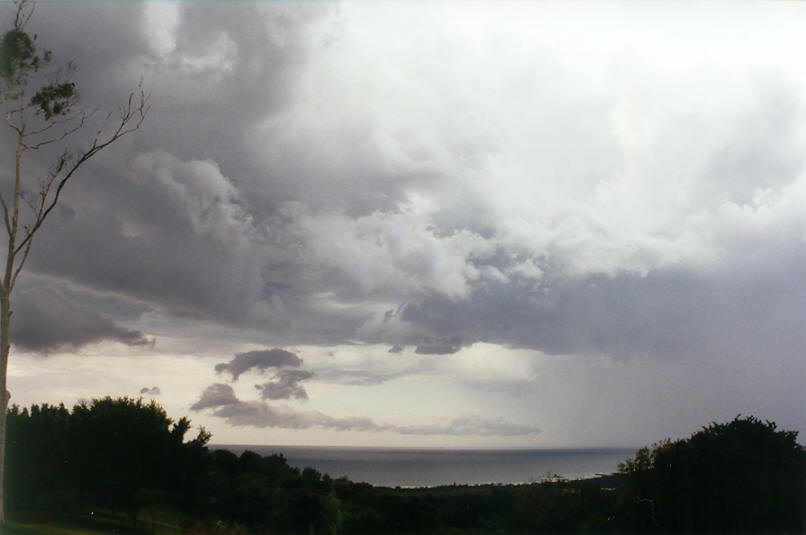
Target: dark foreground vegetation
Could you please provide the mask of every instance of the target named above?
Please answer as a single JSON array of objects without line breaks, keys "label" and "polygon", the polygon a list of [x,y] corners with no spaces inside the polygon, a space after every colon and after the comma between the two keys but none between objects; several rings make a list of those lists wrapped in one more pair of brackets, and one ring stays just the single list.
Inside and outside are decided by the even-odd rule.
[{"label": "dark foreground vegetation", "polygon": [[46,405],[9,409],[6,466],[6,499],[11,525],[6,528],[8,534],[63,533],[289,534],[616,533],[803,533],[804,524],[804,450],[796,441],[798,433],[778,430],[775,424],[749,417],[707,426],[686,439],[658,443],[622,463],[617,474],[588,480],[568,481],[558,478],[522,485],[451,486],[419,489],[384,488],[328,476],[310,468],[302,470],[290,467],[282,455],[263,456],[247,451],[238,456],[228,451],[207,449],[210,434],[202,430],[187,440],[190,423],[185,417],[174,423],[159,405],[128,398],[104,398],[72,408]]}]

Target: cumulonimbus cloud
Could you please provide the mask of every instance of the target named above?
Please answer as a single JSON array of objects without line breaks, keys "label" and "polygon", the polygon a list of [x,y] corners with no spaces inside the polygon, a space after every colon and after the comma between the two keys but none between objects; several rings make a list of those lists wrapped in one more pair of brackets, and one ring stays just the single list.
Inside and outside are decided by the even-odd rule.
[{"label": "cumulonimbus cloud", "polygon": [[279,348],[258,350],[237,354],[231,361],[224,363],[220,363],[215,366],[216,373],[229,373],[233,381],[237,381],[240,375],[252,369],[263,371],[269,368],[294,367],[299,367],[302,363],[302,359],[293,353]]},{"label": "cumulonimbus cloud", "polygon": [[501,436],[516,436],[540,433],[536,427],[508,422],[502,418],[492,419],[475,416],[456,418],[446,423],[404,426],[385,423],[378,423],[367,417],[334,417],[317,411],[301,412],[286,407],[278,408],[261,401],[240,401],[230,385],[218,383],[210,386],[203,392],[199,400],[192,406],[191,410],[213,409],[211,414],[226,421],[230,426],[245,426],[261,428],[280,428],[303,429],[315,427],[344,431],[389,432],[408,435]]}]

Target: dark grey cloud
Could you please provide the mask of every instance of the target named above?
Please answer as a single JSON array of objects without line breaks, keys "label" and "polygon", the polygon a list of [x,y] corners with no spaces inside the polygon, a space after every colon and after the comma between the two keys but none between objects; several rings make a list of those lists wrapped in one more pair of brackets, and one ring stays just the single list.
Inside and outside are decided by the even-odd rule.
[{"label": "dark grey cloud", "polygon": [[253,401],[247,402],[239,400],[230,386],[225,384],[214,384],[206,389],[198,402],[190,408],[196,411],[208,408],[213,409],[211,414],[226,421],[230,425],[263,428],[275,428],[305,429],[316,427],[341,431],[388,432],[410,435],[501,436],[515,436],[539,433],[539,429],[532,426],[511,423],[501,419],[488,419],[476,416],[457,418],[443,424],[401,426],[389,424],[379,424],[368,418],[362,417],[349,417],[339,418],[330,416],[317,411],[301,412],[285,408],[281,410],[263,402]]},{"label": "dark grey cloud", "polygon": [[[494,273],[552,267],[552,251],[536,251],[512,243],[495,243],[503,232],[493,210],[485,204],[487,189],[464,188],[450,177],[458,170],[486,171],[483,162],[507,148],[485,121],[442,131],[430,149],[411,138],[412,125],[403,121],[399,132],[373,123],[356,102],[354,122],[339,121],[339,137],[302,120],[319,104],[303,73],[319,58],[344,45],[338,24],[320,25],[323,20],[338,20],[338,6],[203,5],[179,3],[173,49],[158,52],[145,4],[93,6],[43,3],[31,20],[41,42],[55,51],[57,60],[76,59],[78,83],[88,107],[108,108],[112,97],[123,97],[142,73],[151,92],[154,111],[140,132],[96,158],[66,190],[62,208],[44,228],[28,266],[36,272],[115,292],[165,308],[166,314],[258,329],[275,343],[342,343],[354,340],[414,346],[419,353],[448,354],[477,340],[527,346],[555,353],[575,349],[609,352],[617,342],[602,341],[602,319],[582,310],[584,300],[609,299],[588,287],[588,276],[570,280],[562,273],[543,279],[535,292],[536,276],[495,282]],[[786,79],[772,79],[706,165],[703,180],[708,185],[695,192],[706,199],[724,190],[724,199],[746,202],[758,184],[777,188],[797,174],[803,159],[791,148],[798,101]],[[605,151],[619,148],[607,120],[611,110],[586,103],[596,127],[591,156],[606,179],[619,172],[619,160]],[[381,301],[410,303],[402,314],[406,333],[362,329],[375,312],[369,309]],[[629,272],[591,281],[613,287],[638,283],[630,295],[658,299],[650,285]],[[433,218],[405,214],[410,190],[436,199]],[[385,141],[409,156],[422,152],[424,165],[381,158],[390,148],[378,144],[394,132],[399,137]],[[325,250],[322,255],[314,254],[323,244],[350,244],[352,248]],[[627,325],[613,339],[629,333],[630,305],[621,316]],[[440,150],[457,168],[444,164],[434,155]],[[373,259],[368,244],[389,255]],[[548,158],[553,137],[538,149]],[[453,261],[457,276],[444,276]],[[560,73],[570,87],[575,79]]]},{"label": "dark grey cloud", "polygon": [[452,334],[451,336],[439,338],[416,344],[415,352],[419,354],[451,354],[457,352],[462,346],[460,338]]},{"label": "dark grey cloud", "polygon": [[316,373],[318,378],[325,381],[348,385],[370,386],[379,384],[409,375],[422,371],[418,366],[413,366],[402,369],[391,369],[381,366],[369,366],[365,364],[358,366],[351,366],[341,365],[337,364],[329,366],[319,366]]},{"label": "dark grey cloud", "polygon": [[256,369],[262,372],[270,368],[278,368],[287,366],[294,367],[298,367],[302,364],[302,360],[295,354],[279,348],[263,350],[256,350],[238,354],[230,361],[226,363],[220,363],[215,366],[216,373],[229,373],[233,381],[237,381],[238,377],[242,374],[252,369]]},{"label": "dark grey cloud", "polygon": [[255,385],[255,387],[260,393],[261,400],[296,399],[307,400],[308,396],[307,392],[300,382],[310,379],[314,376],[313,372],[305,370],[291,369],[278,370],[275,376],[275,380],[262,384]]},{"label": "dark grey cloud", "polygon": [[154,340],[148,338],[140,331],[125,328],[97,312],[84,309],[76,306],[70,302],[60,293],[50,288],[39,288],[16,292],[13,304],[14,315],[11,325],[11,335],[14,344],[21,348],[46,353],[57,350],[74,351],[85,345],[106,340],[118,342],[133,346],[154,345]]},{"label": "dark grey cloud", "polygon": [[206,388],[201,395],[199,400],[190,407],[191,410],[198,411],[208,408],[214,407],[218,408],[233,404],[239,404],[240,402],[236,397],[231,386],[221,383],[216,383]]},{"label": "dark grey cloud", "polygon": [[[741,264],[719,273],[698,273],[677,269],[658,270],[644,276],[627,274],[589,277],[574,281],[555,281],[535,290],[513,285],[488,286],[465,301],[456,302],[436,295],[408,305],[401,319],[437,340],[444,339],[443,333],[454,333],[445,349],[455,349],[481,341],[531,348],[554,354],[607,354],[622,358],[701,358],[711,354],[761,354],[772,351],[787,353],[806,344],[806,336],[796,325],[805,312],[806,292],[799,282],[806,273],[806,255],[795,250],[760,265]],[[407,344],[420,347],[422,334],[413,334]],[[423,349],[444,349],[438,343]]]},{"label": "dark grey cloud", "polygon": [[[144,5],[130,5],[123,11],[108,5],[83,17],[83,6],[41,5],[31,23],[39,24],[41,40],[79,65],[77,81],[87,107],[109,108],[111,94],[123,97],[133,87],[131,77],[144,69],[154,108],[142,130],[94,159],[67,188],[60,207],[42,231],[28,266],[34,272],[81,283],[89,288],[132,296],[161,308],[167,315],[201,319],[263,330],[277,343],[340,343],[354,338],[355,330],[370,317],[354,277],[309,255],[310,237],[299,232],[300,219],[332,207],[356,215],[373,213],[380,206],[394,213],[407,184],[435,179],[434,173],[379,171],[371,146],[360,159],[340,161],[323,181],[320,162],[301,155],[311,153],[308,143],[287,143],[285,130],[269,128],[256,139],[248,139],[256,123],[281,115],[297,103],[301,71],[310,58],[328,47],[329,34],[317,24],[334,10],[320,5],[290,9],[280,6],[200,6],[180,3],[174,51],[162,56],[155,52]],[[74,39],[74,35],[93,35],[92,27],[106,27],[105,35],[121,35],[121,42],[113,45]],[[356,307],[335,311],[317,296],[328,291]],[[437,342],[423,350],[444,352],[451,348]],[[68,31],[54,21],[68,20],[77,32]],[[182,132],[204,132],[204,142],[186,135]],[[268,166],[262,157],[267,151],[277,153]]]},{"label": "dark grey cloud", "polygon": [[[211,165],[204,162],[182,162],[155,154],[144,159],[140,165],[156,165],[165,186],[142,184],[125,173],[112,169],[104,180],[86,184],[92,191],[82,196],[80,179],[64,202],[73,212],[58,212],[43,230],[30,261],[30,268],[36,272],[70,279],[92,288],[131,295],[165,307],[171,314],[236,322],[249,319],[251,314],[261,317],[262,284],[259,265],[244,249],[243,242],[223,238],[226,233],[248,239],[247,217],[240,212],[235,201],[220,198],[232,189],[227,180]],[[197,187],[184,193],[171,187],[186,181]],[[100,200],[104,206],[96,205],[92,199]]]},{"label": "dark grey cloud", "polygon": [[[60,208],[40,233],[28,268],[32,271],[75,281],[92,288],[131,295],[167,309],[173,315],[276,330],[288,326],[289,315],[304,316],[295,310],[296,290],[281,298],[276,288],[288,285],[287,271],[300,271],[270,242],[283,236],[266,236],[265,226],[282,228],[265,207],[276,205],[278,195],[249,185],[266,185],[265,167],[252,164],[243,152],[243,138],[255,122],[285,110],[311,41],[308,31],[330,8],[323,6],[274,7],[174,5],[179,11],[174,50],[166,55],[157,54],[146,5],[88,7],[47,4],[39,5],[30,25],[43,44],[55,50],[55,61],[74,60],[79,67],[76,80],[86,108],[114,109],[115,99],[124,99],[142,74],[152,97],[152,112],[141,131],[115,145],[89,162],[65,191]],[[46,155],[32,154],[31,168],[47,166]],[[181,133],[205,131],[205,142]],[[120,37],[104,43],[107,34]],[[179,108],[188,112],[173,116]],[[95,39],[77,39],[77,34]]]},{"label": "dark grey cloud", "polygon": [[142,387],[139,393],[142,395],[157,396],[161,394],[161,390],[156,386],[152,387]]}]

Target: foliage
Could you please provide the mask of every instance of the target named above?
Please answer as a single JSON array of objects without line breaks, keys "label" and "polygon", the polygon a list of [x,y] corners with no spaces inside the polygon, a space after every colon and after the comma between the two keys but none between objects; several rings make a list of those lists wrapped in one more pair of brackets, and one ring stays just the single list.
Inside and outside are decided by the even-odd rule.
[{"label": "foliage", "polygon": [[6,473],[6,486],[11,507],[18,506],[22,501],[34,506],[47,506],[54,505],[59,509],[70,506],[75,500],[67,484],[71,468],[69,448],[70,412],[62,405],[55,406],[45,404],[24,409],[14,406],[8,411],[7,430],[9,438],[7,446],[6,466],[16,468]]},{"label": "foliage", "polygon": [[35,405],[29,410],[14,406],[7,412],[8,453],[6,459],[6,484],[14,506],[26,505],[61,510],[81,503],[125,511],[135,524],[139,509],[151,501],[166,501],[168,495],[184,495],[195,483],[200,456],[206,455],[205,445],[210,436],[202,427],[193,441],[185,442],[184,436],[191,424],[185,417],[175,424],[160,406],[153,402],[147,403],[140,399],[107,397],[77,404],[71,412],[63,406]]},{"label": "foliage", "polygon": [[[36,36],[31,37],[23,28],[27,19],[24,11],[19,11],[14,28],[8,31],[0,41],[0,78],[3,82],[3,93],[6,100],[19,100],[24,98],[30,77],[49,66],[52,58],[52,52],[48,49],[38,55],[35,42]],[[76,102],[78,96],[74,82],[67,80],[61,80],[44,85],[36,90],[29,103],[36,109],[35,113],[48,121],[58,116],[67,116]],[[20,110],[24,109],[24,102],[23,107],[11,112],[20,116]],[[72,64],[68,64],[68,72],[73,72]]]},{"label": "foliage", "polygon": [[685,439],[656,444],[651,451],[645,447],[620,467],[631,495],[650,505],[653,521],[660,530],[671,532],[803,532],[802,502],[804,495],[804,450],[797,442],[797,432],[778,430],[775,423],[751,417],[741,418],[737,416],[733,421],[721,424],[713,423]]},{"label": "foliage", "polygon": [[248,450],[238,455],[226,450],[208,450],[209,433],[202,429],[191,441],[184,438],[191,426],[186,417],[174,422],[159,405],[139,399],[106,397],[72,407],[46,405],[9,409],[9,446],[7,481],[16,509],[84,512],[83,521],[87,522],[86,511],[109,511],[90,523],[115,522],[114,509],[136,518],[139,510],[178,510],[183,519],[174,523],[176,530],[201,535],[315,534],[510,534],[577,533],[800,532],[801,500],[803,496],[803,450],[795,441],[796,433],[777,430],[774,424],[749,418],[709,426],[685,440],[662,442],[641,450],[620,465],[620,473],[589,480],[571,481],[556,477],[525,485],[460,485],[412,489],[376,487],[342,478],[335,479],[312,468],[292,468],[282,455],[263,456]]}]

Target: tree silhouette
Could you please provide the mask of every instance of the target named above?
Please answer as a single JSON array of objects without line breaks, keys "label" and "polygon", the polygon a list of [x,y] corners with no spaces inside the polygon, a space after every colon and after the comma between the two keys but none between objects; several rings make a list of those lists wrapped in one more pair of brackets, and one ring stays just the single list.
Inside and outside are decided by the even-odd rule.
[{"label": "tree silhouette", "polygon": [[151,499],[166,501],[167,494],[178,485],[186,486],[182,461],[192,461],[190,447],[206,445],[210,435],[202,428],[196,438],[188,443],[182,442],[191,422],[184,417],[175,423],[155,401],[147,403],[141,399],[107,397],[76,405],[73,409],[70,429],[73,451],[70,455],[75,472],[73,477],[82,493],[96,503],[127,512],[135,526],[139,509]]},{"label": "tree silhouette", "polygon": [[[52,53],[48,50],[38,51],[35,37],[24,30],[33,12],[33,5],[24,0],[16,3],[16,12],[12,28],[4,34],[0,43],[0,101],[5,122],[12,132],[14,143],[14,172],[12,188],[0,190],[0,214],[6,238],[5,259],[0,276],[0,524],[4,523],[3,462],[5,452],[6,414],[10,396],[7,390],[7,369],[10,346],[11,297],[18,277],[28,259],[35,236],[58,202],[65,185],[90,158],[122,137],[140,127],[148,111],[148,97],[140,87],[137,93],[131,93],[126,104],[120,106],[117,115],[109,114],[99,123],[88,141],[88,148],[73,151],[68,145],[71,139],[92,122],[93,114],[77,108],[79,95],[71,76],[76,68],[70,62],[62,70],[51,65]],[[39,176],[23,173],[23,159],[27,152],[45,149],[61,149],[49,170]]]},{"label": "tree silhouette", "polygon": [[774,422],[765,422],[753,417],[737,417],[729,423],[712,423],[686,439],[657,443],[651,452],[644,447],[634,458],[619,466],[630,492],[638,499],[650,505],[656,526],[666,532],[713,532],[736,533],[803,532],[802,502],[804,494],[804,450],[797,442],[797,431],[780,431]]},{"label": "tree silhouette", "polygon": [[6,461],[9,506],[68,512],[80,505],[91,508],[102,507],[127,513],[135,526],[139,511],[143,506],[169,503],[188,510],[199,510],[199,493],[210,462],[206,444],[211,435],[202,427],[195,438],[185,442],[185,436],[190,428],[190,420],[184,417],[174,422],[158,404],[128,397],[116,398],[106,397],[76,404],[70,412],[65,406],[35,405],[29,409],[12,406],[8,412],[8,449]]},{"label": "tree silhouette", "polygon": [[8,506],[17,507],[26,502],[35,507],[54,508],[59,511],[68,508],[76,502],[77,494],[71,490],[70,433],[70,412],[62,405],[55,406],[44,404],[21,409],[15,405],[8,411],[6,465],[10,468],[5,474],[8,493]]}]

